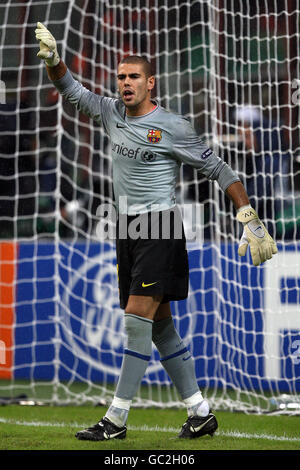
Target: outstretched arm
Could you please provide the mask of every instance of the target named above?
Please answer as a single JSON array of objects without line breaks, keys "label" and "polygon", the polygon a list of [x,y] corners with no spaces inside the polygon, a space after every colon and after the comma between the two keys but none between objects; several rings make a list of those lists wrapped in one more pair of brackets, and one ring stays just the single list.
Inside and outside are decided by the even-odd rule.
[{"label": "outstretched arm", "polygon": [[239,247],[239,255],[244,257],[249,244],[253,263],[254,265],[258,265],[271,258],[277,251],[276,245],[259,219],[257,214],[250,204],[246,191],[237,174],[201,140],[195,131],[187,120],[183,118],[178,118],[174,140],[173,151],[175,156],[182,162],[190,165],[197,169],[210,180],[216,180],[220,187],[233,202],[237,211],[237,218],[244,226],[244,232]]},{"label": "outstretched arm", "polygon": [[82,112],[103,125],[105,129],[111,116],[115,99],[101,96],[94,93],[89,90],[72,77],[72,75],[65,64],[60,58],[57,50],[57,46],[55,38],[51,33],[42,23],[38,22],[37,27],[35,31],[37,40],[39,41],[40,49],[37,56],[45,61],[48,75],[49,78],[62,96],[76,107]]}]

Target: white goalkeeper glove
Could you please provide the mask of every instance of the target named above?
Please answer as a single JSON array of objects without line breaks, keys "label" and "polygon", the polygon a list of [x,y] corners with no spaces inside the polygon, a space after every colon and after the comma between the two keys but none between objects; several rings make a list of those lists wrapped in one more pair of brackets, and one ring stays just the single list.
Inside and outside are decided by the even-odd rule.
[{"label": "white goalkeeper glove", "polygon": [[35,31],[36,38],[40,43],[40,50],[37,55],[39,58],[43,59],[48,66],[51,67],[57,66],[60,61],[60,58],[58,54],[57,48],[56,41],[52,34],[50,32],[42,23],[38,22],[37,24],[37,28]]},{"label": "white goalkeeper glove", "polygon": [[271,259],[273,254],[276,254],[278,250],[276,244],[259,218],[255,210],[250,206],[245,206],[238,211],[236,219],[244,225],[244,230],[239,245],[238,252],[239,256],[245,256],[249,244],[253,264],[257,266],[269,259]]}]

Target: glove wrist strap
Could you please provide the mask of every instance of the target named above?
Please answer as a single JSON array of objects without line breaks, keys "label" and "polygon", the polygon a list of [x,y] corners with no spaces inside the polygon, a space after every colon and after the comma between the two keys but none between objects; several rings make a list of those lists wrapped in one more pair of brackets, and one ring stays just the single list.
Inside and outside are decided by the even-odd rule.
[{"label": "glove wrist strap", "polygon": [[256,212],[251,206],[252,205],[248,205],[240,208],[237,213],[237,220],[245,225],[252,220],[257,219],[258,219],[258,216]]}]

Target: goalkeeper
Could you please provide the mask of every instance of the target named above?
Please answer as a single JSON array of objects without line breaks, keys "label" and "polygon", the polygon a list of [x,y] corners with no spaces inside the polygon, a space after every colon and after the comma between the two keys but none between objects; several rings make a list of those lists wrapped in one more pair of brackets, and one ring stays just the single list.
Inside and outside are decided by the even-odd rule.
[{"label": "goalkeeper", "polygon": [[[269,259],[277,252],[276,245],[250,204],[243,185],[231,168],[202,142],[188,121],[181,116],[168,112],[150,97],[156,81],[149,64],[142,56],[128,56],[118,65],[117,82],[120,97],[116,99],[95,95],[75,80],[59,56],[55,39],[42,23],[37,23],[36,37],[41,46],[37,56],[45,61],[49,78],[61,94],[81,111],[103,126],[111,141],[111,155],[113,167],[113,185],[119,217],[118,228],[123,224],[128,232],[130,224],[140,217],[153,224],[151,216],[155,213],[159,236],[155,237],[117,237],[116,245],[121,309],[125,310],[125,327],[127,338],[120,375],[114,398],[104,417],[96,424],[77,433],[77,439],[92,440],[123,439],[126,435],[126,424],[131,404],[146,370],[151,354],[153,341],[159,351],[161,362],[177,389],[187,409],[187,418],[178,436],[182,438],[193,438],[208,434],[213,435],[218,426],[217,419],[210,409],[197,384],[192,357],[175,329],[171,314],[170,301],[184,299],[188,296],[189,275],[185,236],[177,237],[175,219],[178,215],[176,208],[175,187],[180,166],[184,163],[196,168],[210,180],[216,180],[222,189],[233,202],[237,211],[237,218],[243,225],[244,229],[238,251],[240,256],[244,256],[249,245],[253,263],[257,266]],[[161,234],[165,220],[169,221],[169,239],[165,239]],[[154,226],[150,226],[148,234],[153,233]]]}]

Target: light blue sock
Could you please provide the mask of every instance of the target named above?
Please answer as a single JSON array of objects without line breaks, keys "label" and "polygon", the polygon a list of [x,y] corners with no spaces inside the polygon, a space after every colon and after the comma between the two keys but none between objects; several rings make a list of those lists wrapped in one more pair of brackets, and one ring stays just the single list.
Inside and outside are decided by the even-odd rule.
[{"label": "light blue sock", "polygon": [[199,388],[197,383],[194,366],[194,362],[189,351],[175,329],[173,320],[170,316],[169,318],[153,323],[153,334],[152,339],[160,354],[162,364],[178,391],[183,400],[190,397],[199,392]]},{"label": "light blue sock", "polygon": [[127,419],[130,406],[132,400],[136,394],[139,386],[144,375],[152,353],[152,327],[153,321],[136,315],[129,314],[125,314],[125,329],[127,333],[127,345],[124,351],[123,360],[119,379],[114,399],[106,414],[107,417],[118,426],[124,425]]}]

